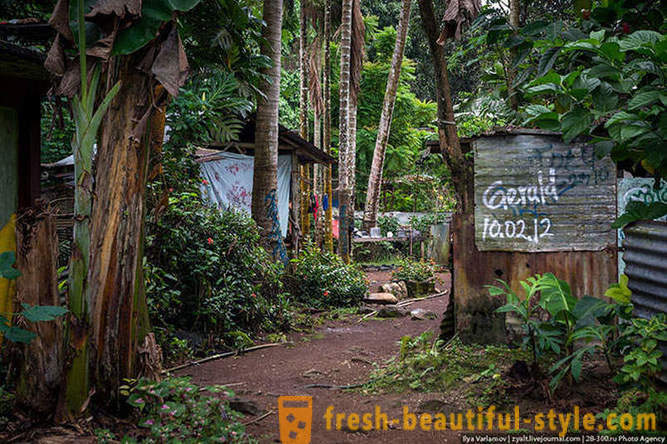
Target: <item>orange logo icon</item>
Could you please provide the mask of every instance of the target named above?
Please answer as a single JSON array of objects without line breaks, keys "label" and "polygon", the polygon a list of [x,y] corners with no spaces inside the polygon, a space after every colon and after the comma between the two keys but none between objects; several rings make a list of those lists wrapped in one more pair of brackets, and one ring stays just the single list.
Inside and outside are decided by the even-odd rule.
[{"label": "orange logo icon", "polygon": [[282,444],[309,444],[311,439],[312,409],[312,396],[282,396],[278,398],[279,416],[280,438]]}]

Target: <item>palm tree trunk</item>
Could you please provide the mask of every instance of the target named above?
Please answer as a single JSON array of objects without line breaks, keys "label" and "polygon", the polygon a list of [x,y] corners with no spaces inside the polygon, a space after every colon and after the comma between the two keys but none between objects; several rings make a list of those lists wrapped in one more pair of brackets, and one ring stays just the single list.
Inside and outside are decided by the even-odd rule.
[{"label": "palm tree trunk", "polygon": [[277,190],[278,134],[278,112],[280,92],[281,58],[281,32],[283,4],[282,0],[264,2],[263,17],[265,24],[262,34],[264,40],[261,47],[261,54],[270,58],[273,62],[270,68],[264,69],[264,73],[269,78],[262,82],[261,89],[265,95],[265,99],[260,99],[257,109],[252,202],[252,216],[259,227],[263,243],[276,259],[286,262],[287,257],[281,233],[278,215]]},{"label": "palm tree trunk", "polygon": [[363,223],[363,229],[367,231],[376,225],[384,161],[389,136],[400,73],[410,16],[411,0],[403,0],[394,51],[392,58],[378,131],[368,184]]},{"label": "palm tree trunk", "polygon": [[[323,94],[324,98],[323,147],[327,153],[331,153],[331,53],[330,49],[331,27],[331,0],[325,0],[324,25],[324,59],[323,86],[324,90]],[[325,213],[324,243],[327,251],[333,252],[332,219],[333,219],[332,204],[332,166],[327,164],[325,172],[325,192],[327,196],[327,206]]]},{"label": "palm tree trunk", "polygon": [[[307,20],[304,6],[302,0],[300,11],[299,59],[300,85],[299,108],[300,134],[302,138],[308,140],[308,76],[307,53]],[[304,239],[308,237],[310,230],[310,221],[308,212],[310,196],[309,183],[309,166],[305,164],[300,167],[301,201],[301,228]]]},{"label": "palm tree trunk", "polygon": [[340,52],[341,56],[340,63],[339,89],[340,93],[339,132],[339,171],[338,190],[339,212],[339,254],[346,262],[350,260],[350,251],[348,227],[351,209],[350,208],[352,195],[351,172],[349,168],[350,134],[349,127],[351,90],[350,77],[351,55],[352,9],[353,0],[342,0]]},{"label": "palm tree trunk", "polygon": [[438,44],[439,32],[437,22],[434,15],[432,0],[418,0],[423,27],[427,37],[435,71],[438,125],[438,132],[441,151],[452,174],[452,179],[457,197],[457,209],[465,213],[473,212],[474,205],[472,188],[473,182],[472,167],[470,162],[464,156],[457,134],[447,70],[447,63],[443,46]]}]

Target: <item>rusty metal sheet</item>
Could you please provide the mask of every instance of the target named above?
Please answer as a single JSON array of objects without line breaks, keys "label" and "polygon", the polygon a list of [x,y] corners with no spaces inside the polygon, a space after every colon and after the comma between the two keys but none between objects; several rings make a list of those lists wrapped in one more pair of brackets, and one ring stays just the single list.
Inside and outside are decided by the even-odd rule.
[{"label": "rusty metal sheet", "polygon": [[564,251],[599,251],[614,243],[616,234],[610,225],[616,217],[616,168],[610,158],[599,159],[595,156],[593,147],[585,144],[565,144],[558,135],[521,134],[484,137],[472,141],[475,158],[475,243],[480,251],[512,251],[535,252]]},{"label": "rusty metal sheet", "polygon": [[[504,333],[499,336],[497,328],[493,328],[495,316],[493,312],[495,308],[505,303],[504,298],[490,296],[486,285],[497,285],[496,279],[501,279],[509,284],[517,294],[524,295],[519,282],[537,273],[541,274],[550,272],[569,283],[574,297],[581,298],[586,295],[602,297],[610,284],[617,282],[617,249],[613,241],[602,251],[566,251],[531,253],[527,252],[481,251],[473,245],[475,235],[473,214],[465,215],[457,214],[452,218],[451,229],[453,236],[453,268],[452,293],[456,303],[456,315],[457,331],[464,341],[490,343],[504,340]],[[505,325],[503,315],[501,324]]]}]

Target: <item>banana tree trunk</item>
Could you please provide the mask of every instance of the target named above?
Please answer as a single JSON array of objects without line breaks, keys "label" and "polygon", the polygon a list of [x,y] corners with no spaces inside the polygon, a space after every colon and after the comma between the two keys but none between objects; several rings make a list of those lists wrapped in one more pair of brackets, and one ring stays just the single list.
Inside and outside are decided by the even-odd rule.
[{"label": "banana tree trunk", "polygon": [[398,85],[409,23],[411,4],[411,0],[403,0],[394,51],[387,83],[382,110],[369,178],[365,206],[363,222],[363,229],[367,231],[376,226],[384,162],[389,136]]},{"label": "banana tree trunk", "polygon": [[[57,285],[57,259],[58,245],[54,218],[42,208],[29,208],[22,213],[18,219],[16,230],[17,236],[17,250],[21,252],[17,259],[17,268],[22,272],[16,283],[16,298],[19,303],[26,303],[32,306],[43,305],[60,306],[60,298]],[[51,416],[56,408],[62,383],[63,365],[63,322],[61,318],[50,322],[37,322],[28,324],[27,328],[37,334],[32,342],[21,347],[17,364],[20,376],[17,388],[17,404],[38,415]]]},{"label": "banana tree trunk", "polygon": [[275,259],[287,262],[287,257],[280,229],[278,214],[277,189],[278,137],[278,111],[280,92],[281,48],[281,33],[283,0],[276,0],[269,2],[264,2],[263,15],[265,26],[262,34],[264,41],[261,47],[261,53],[271,59],[273,63],[271,67],[264,70],[264,74],[268,75],[268,79],[262,82],[261,89],[265,95],[265,99],[260,99],[257,109],[257,118],[255,138],[255,149],[252,202],[252,216],[260,228],[262,240]]},{"label": "banana tree trunk", "polygon": [[90,308],[91,330],[91,345],[95,352],[91,359],[91,369],[96,391],[102,398],[118,405],[118,389],[124,379],[138,376],[137,360],[138,350],[150,330],[145,295],[142,261],[143,257],[143,229],[150,132],[145,130],[150,120],[153,88],[150,80],[135,67],[139,61],[135,56],[125,58],[120,62],[116,76],[122,86],[102,123],[97,153],[93,215],[95,223],[91,224],[91,252],[86,295]]}]

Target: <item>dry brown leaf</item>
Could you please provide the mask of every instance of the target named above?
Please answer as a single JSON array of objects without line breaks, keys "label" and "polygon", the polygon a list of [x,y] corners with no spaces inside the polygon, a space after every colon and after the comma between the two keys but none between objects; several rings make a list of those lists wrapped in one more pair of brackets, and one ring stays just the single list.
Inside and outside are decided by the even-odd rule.
[{"label": "dry brown leaf", "polygon": [[92,7],[90,12],[84,17],[94,20],[99,16],[105,16],[114,15],[122,19],[128,19],[140,17],[141,15],[142,0],[98,0]]},{"label": "dry brown leaf", "polygon": [[173,25],[168,37],[162,43],[152,66],[151,71],[155,77],[163,86],[171,96],[176,97],[180,88],[185,82],[188,73],[189,67],[183,45],[177,30]]},{"label": "dry brown leaf", "polygon": [[65,38],[70,41],[74,40],[69,21],[69,0],[59,0],[55,7],[52,15],[48,23],[60,34]]},{"label": "dry brown leaf", "polygon": [[57,34],[51,47],[48,53],[46,60],[44,64],[45,68],[50,72],[56,75],[61,76],[65,74],[66,65],[66,61],[61,34]]},{"label": "dry brown leaf", "polygon": [[443,19],[445,26],[437,42],[441,45],[449,38],[460,39],[463,25],[471,22],[480,12],[481,7],[480,0],[449,0]]}]

